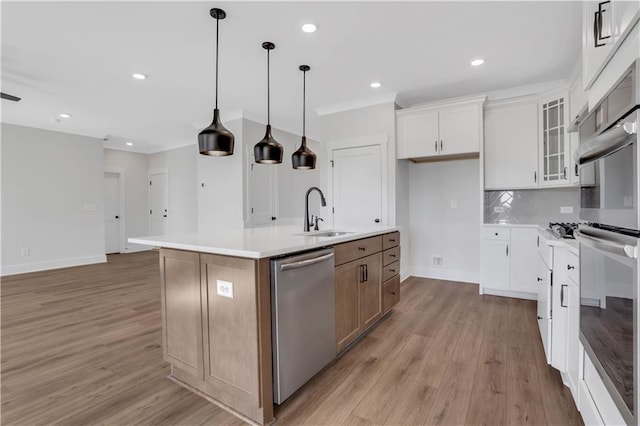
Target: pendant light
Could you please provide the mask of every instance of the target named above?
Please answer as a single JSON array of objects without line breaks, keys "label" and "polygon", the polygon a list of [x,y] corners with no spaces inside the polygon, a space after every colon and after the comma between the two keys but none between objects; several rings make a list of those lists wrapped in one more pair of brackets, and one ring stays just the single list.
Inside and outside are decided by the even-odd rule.
[{"label": "pendant light", "polygon": [[302,140],[300,148],[292,154],[292,164],[294,169],[306,170],[311,169],[315,169],[316,161],[316,154],[307,147],[306,138],[306,72],[310,70],[310,66],[306,65],[300,65],[299,69],[303,72],[303,125]]},{"label": "pendant light", "polygon": [[266,132],[264,138],[254,146],[254,155],[256,163],[267,164],[279,164],[282,162],[283,154],[283,148],[281,144],[275,140],[271,134],[270,115],[270,69],[269,54],[275,47],[274,43],[270,42],[264,42],[262,46],[267,52],[267,121]]},{"label": "pendant light", "polygon": [[198,134],[199,153],[203,155],[216,156],[227,156],[233,154],[234,146],[234,136],[229,130],[225,128],[221,121],[218,106],[218,50],[219,28],[219,20],[225,19],[227,13],[223,10],[218,8],[212,8],[210,11],[210,16],[216,20],[216,42],[215,65],[215,106],[212,123]]}]

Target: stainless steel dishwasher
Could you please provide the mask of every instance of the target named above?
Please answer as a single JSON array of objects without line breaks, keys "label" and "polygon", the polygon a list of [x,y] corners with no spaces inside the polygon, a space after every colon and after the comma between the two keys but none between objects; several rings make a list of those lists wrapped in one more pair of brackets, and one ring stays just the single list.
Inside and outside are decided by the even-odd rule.
[{"label": "stainless steel dishwasher", "polygon": [[273,353],[273,375],[274,403],[280,404],[336,357],[335,324],[334,249],[324,249],[307,253],[271,260],[272,335]]}]

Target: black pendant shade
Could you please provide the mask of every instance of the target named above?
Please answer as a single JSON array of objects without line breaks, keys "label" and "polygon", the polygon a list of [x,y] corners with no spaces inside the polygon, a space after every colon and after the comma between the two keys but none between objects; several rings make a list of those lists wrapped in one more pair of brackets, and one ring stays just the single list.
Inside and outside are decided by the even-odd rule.
[{"label": "black pendant shade", "polygon": [[292,154],[292,165],[294,169],[306,170],[311,169],[315,169],[316,163],[316,154],[307,147],[306,140],[306,72],[310,70],[309,65],[302,65],[298,68],[303,72],[303,132],[301,145],[299,149]]},{"label": "black pendant shade", "polygon": [[282,162],[283,154],[283,146],[271,135],[270,114],[270,71],[269,54],[275,47],[274,43],[270,42],[265,42],[261,45],[267,52],[267,121],[266,132],[264,138],[254,146],[254,158],[256,163],[267,164],[279,164]]},{"label": "black pendant shade", "polygon": [[225,19],[226,15],[224,10],[216,8],[212,8],[209,13],[216,21],[216,43],[215,66],[216,83],[215,86],[215,106],[212,123],[198,134],[199,153],[203,155],[216,156],[225,156],[232,155],[234,150],[234,135],[222,124],[218,107],[218,58],[219,20]]}]

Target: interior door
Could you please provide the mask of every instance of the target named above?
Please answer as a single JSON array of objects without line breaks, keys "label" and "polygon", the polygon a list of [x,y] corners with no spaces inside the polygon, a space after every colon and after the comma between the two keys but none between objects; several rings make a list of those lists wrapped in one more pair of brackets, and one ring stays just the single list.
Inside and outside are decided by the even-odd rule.
[{"label": "interior door", "polygon": [[333,169],[333,223],[335,228],[347,229],[351,227],[359,227],[384,223],[386,219],[382,214],[382,172],[381,145],[372,145],[368,146],[336,149],[332,150]]},{"label": "interior door", "polygon": [[276,219],[276,190],[277,170],[273,165],[252,163],[250,165],[250,180],[251,184],[250,195],[250,204],[249,211],[250,221],[252,226],[260,226],[275,223]]},{"label": "interior door", "polygon": [[151,174],[149,183],[150,187],[150,194],[149,198],[150,202],[150,235],[162,235],[168,233],[168,178],[167,173]]},{"label": "interior door", "polygon": [[105,254],[120,253],[120,238],[121,240],[120,230],[120,174],[111,172],[104,172],[104,210],[105,232]]}]

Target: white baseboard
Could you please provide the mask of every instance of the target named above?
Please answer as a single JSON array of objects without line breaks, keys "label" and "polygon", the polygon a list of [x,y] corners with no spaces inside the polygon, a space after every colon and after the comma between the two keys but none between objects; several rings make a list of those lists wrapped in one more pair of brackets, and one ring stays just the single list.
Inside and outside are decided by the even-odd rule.
[{"label": "white baseboard", "polygon": [[493,295],[498,296],[516,298],[528,300],[532,300],[536,301],[538,296],[536,293],[532,293],[526,292],[505,290],[488,288],[486,287],[481,287],[481,294]]},{"label": "white baseboard", "polygon": [[99,263],[105,263],[107,260],[106,255],[95,255],[97,256],[92,256],[77,258],[62,259],[58,260],[43,262],[26,264],[12,265],[4,266],[0,267],[0,276],[5,276],[33,272],[77,266]]},{"label": "white baseboard", "polygon": [[412,275],[409,273],[408,269],[405,269],[400,271],[400,281],[402,282],[404,281]]},{"label": "white baseboard", "polygon": [[412,275],[418,277],[435,279],[453,281],[476,284],[479,284],[480,278],[479,272],[474,272],[440,268],[427,268],[419,267],[417,268],[413,268]]},{"label": "white baseboard", "polygon": [[151,246],[141,245],[135,244],[131,244],[126,246],[124,251],[120,253],[126,254],[127,253],[132,253],[146,251],[152,250],[154,248]]}]

